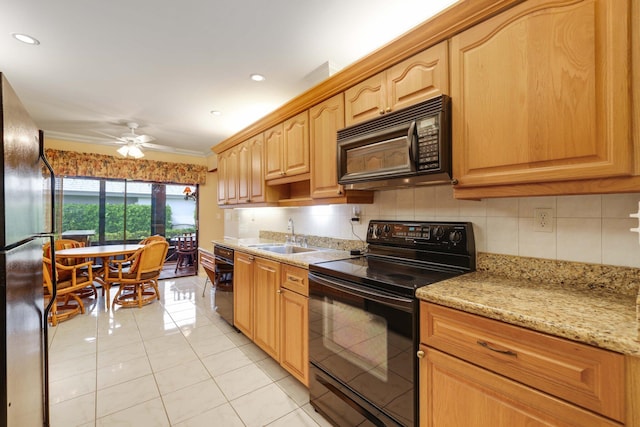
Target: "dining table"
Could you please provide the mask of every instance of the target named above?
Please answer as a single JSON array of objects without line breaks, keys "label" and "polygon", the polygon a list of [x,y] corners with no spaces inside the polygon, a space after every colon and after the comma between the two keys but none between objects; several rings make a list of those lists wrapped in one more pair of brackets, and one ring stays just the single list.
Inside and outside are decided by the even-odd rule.
[{"label": "dining table", "polygon": [[[103,267],[95,272],[94,279],[104,287],[109,286],[104,279],[104,275],[107,271],[109,259],[118,256],[124,256],[132,254],[145,246],[140,244],[108,244],[106,245],[97,245],[57,250],[55,253],[56,259],[61,258],[90,258],[101,259]],[[109,309],[110,301],[106,300],[106,308]]]}]

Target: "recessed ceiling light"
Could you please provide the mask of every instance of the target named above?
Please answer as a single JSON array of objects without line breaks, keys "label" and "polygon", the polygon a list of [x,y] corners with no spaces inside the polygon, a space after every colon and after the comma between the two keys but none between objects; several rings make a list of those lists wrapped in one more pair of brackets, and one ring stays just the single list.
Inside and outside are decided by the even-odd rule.
[{"label": "recessed ceiling light", "polygon": [[265,79],[265,77],[263,75],[259,74],[251,74],[250,77],[253,80],[258,82],[266,80]]},{"label": "recessed ceiling light", "polygon": [[38,40],[33,37],[26,34],[16,33],[15,33],[10,34],[17,40],[30,45],[39,45],[40,43]]},{"label": "recessed ceiling light", "polygon": [[210,114],[215,116],[219,116],[222,115],[222,112],[217,110],[214,110],[210,111]]}]

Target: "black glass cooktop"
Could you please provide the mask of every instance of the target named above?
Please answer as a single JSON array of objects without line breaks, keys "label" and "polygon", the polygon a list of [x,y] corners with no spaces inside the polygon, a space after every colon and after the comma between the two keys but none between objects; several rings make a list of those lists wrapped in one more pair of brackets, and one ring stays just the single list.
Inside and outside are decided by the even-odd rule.
[{"label": "black glass cooktop", "polygon": [[369,256],[319,263],[309,265],[309,270],[341,279],[362,284],[397,293],[413,296],[417,288],[454,277],[464,272],[458,270],[442,267],[429,267],[409,261],[393,260]]}]

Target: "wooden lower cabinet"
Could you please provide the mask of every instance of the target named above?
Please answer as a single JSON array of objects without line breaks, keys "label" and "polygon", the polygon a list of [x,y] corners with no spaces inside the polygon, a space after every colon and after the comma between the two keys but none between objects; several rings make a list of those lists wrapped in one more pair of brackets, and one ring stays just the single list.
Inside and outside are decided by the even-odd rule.
[{"label": "wooden lower cabinet", "polygon": [[422,394],[420,404],[420,426],[425,427],[493,427],[536,426],[570,426],[577,427],[620,426],[622,425],[566,402],[446,354],[424,346],[420,346],[425,355],[420,362],[420,391],[428,391]]},{"label": "wooden lower cabinet", "polygon": [[241,252],[235,251],[234,256],[234,291],[233,295],[234,301],[234,326],[240,330],[244,335],[253,340],[253,311],[254,291],[253,268],[254,256]]},{"label": "wooden lower cabinet", "polygon": [[308,329],[308,270],[283,264],[281,293],[280,314],[281,335],[280,364],[293,376],[308,387],[309,383]]},{"label": "wooden lower cabinet", "polygon": [[420,347],[419,351],[420,423],[421,427],[501,427],[524,426],[571,426],[575,427],[622,426],[627,418],[627,427],[635,425],[625,413],[625,357],[620,354],[541,333],[495,320],[430,303],[420,302]]},{"label": "wooden lower cabinet", "polygon": [[276,361],[280,360],[279,354],[280,334],[279,326],[280,286],[280,263],[278,262],[258,257],[255,257],[253,274],[254,286],[254,302],[253,306],[254,316],[254,343],[260,347]]},{"label": "wooden lower cabinet", "polygon": [[308,270],[241,252],[235,250],[234,259],[234,325],[245,335],[303,384],[308,387],[309,381],[308,334]]},{"label": "wooden lower cabinet", "polygon": [[241,252],[235,250],[234,259],[234,325],[246,336],[252,340],[274,359],[279,360],[279,307],[280,263]]}]

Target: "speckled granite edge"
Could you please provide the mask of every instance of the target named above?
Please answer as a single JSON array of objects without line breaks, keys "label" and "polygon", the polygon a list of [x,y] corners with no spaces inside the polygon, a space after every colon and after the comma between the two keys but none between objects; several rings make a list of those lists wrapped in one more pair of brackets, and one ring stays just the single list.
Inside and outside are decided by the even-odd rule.
[{"label": "speckled granite edge", "polygon": [[[310,246],[326,248],[343,251],[358,250],[364,249],[366,246],[366,242],[361,241],[318,236],[308,235],[304,235],[307,239],[307,244]],[[260,230],[259,235],[260,239],[267,239],[279,242],[285,242],[286,238],[289,233],[276,232],[270,231]]]},{"label": "speckled granite edge", "polygon": [[523,327],[629,355],[640,356],[640,331],[635,307],[636,297],[599,289],[590,290],[564,286],[560,287],[552,283],[532,280],[516,280],[482,271],[477,271],[419,288],[415,294],[420,299]]},{"label": "speckled granite edge", "polygon": [[477,253],[477,271],[482,271],[516,280],[533,280],[568,287],[593,290],[600,289],[640,298],[639,292],[640,288],[640,269],[636,268],[596,264],[591,264],[565,261],[494,254],[488,253]]}]

